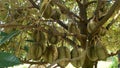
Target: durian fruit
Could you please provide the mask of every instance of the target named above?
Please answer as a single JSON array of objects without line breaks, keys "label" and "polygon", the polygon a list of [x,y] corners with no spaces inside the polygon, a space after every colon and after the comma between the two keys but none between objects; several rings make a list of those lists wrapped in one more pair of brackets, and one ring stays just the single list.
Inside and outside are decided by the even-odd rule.
[{"label": "durian fruit", "polygon": [[58,42],[58,36],[54,36],[50,35],[49,34],[48,39],[51,44],[57,44]]},{"label": "durian fruit", "polygon": [[47,47],[45,52],[43,56],[44,61],[50,63],[54,62],[58,57],[58,53],[57,48],[56,46],[51,45]]},{"label": "durian fruit", "polygon": [[56,29],[52,28],[50,28],[49,30],[48,28],[48,32],[47,36],[49,43],[53,44],[57,44],[59,41],[59,37],[55,35],[54,36],[54,32],[58,32]]},{"label": "durian fruit", "polygon": [[106,49],[100,41],[98,40],[95,46],[96,50],[96,54],[97,54],[99,60],[106,60],[108,56],[108,53]]},{"label": "durian fruit", "polygon": [[41,44],[45,43],[45,39],[46,40],[44,32],[36,30],[34,30],[32,37],[35,43],[36,42],[40,44]]},{"label": "durian fruit", "polygon": [[34,45],[40,46],[43,50],[43,53],[45,51],[46,47],[45,43],[46,39],[44,32],[36,30],[35,29],[32,35],[32,37],[34,41],[34,43],[33,41]]},{"label": "durian fruit", "polygon": [[[67,58],[70,59],[71,58],[70,51],[67,47],[63,46],[59,47],[58,48],[58,59],[60,59],[58,60]],[[58,65],[63,68],[64,68],[68,65],[69,61],[65,61],[63,60],[59,62],[58,61]]]},{"label": "durian fruit", "polygon": [[48,19],[49,18],[50,18],[53,10],[52,9],[52,5],[48,2],[44,2],[41,4],[40,11],[42,17],[43,15],[43,17]]},{"label": "durian fruit", "polygon": [[85,60],[80,56],[84,55],[82,53],[82,49],[80,48],[76,49],[74,48],[71,52],[71,59],[78,58],[79,56],[79,59],[72,61],[71,62],[71,63],[74,67],[79,68],[81,65],[82,67],[82,63],[85,61],[82,62],[82,60]]},{"label": "durian fruit", "polygon": [[39,60],[41,57],[43,53],[42,47],[40,46],[35,45],[31,45],[29,48],[28,55],[28,59]]},{"label": "durian fruit", "polygon": [[87,31],[90,33],[92,33],[95,28],[96,28],[97,22],[95,22],[92,18],[89,23],[87,25]]},{"label": "durian fruit", "polygon": [[96,53],[96,49],[94,45],[90,45],[92,46],[88,46],[86,49],[86,52],[88,57],[91,61],[95,61],[98,60],[98,57]]}]

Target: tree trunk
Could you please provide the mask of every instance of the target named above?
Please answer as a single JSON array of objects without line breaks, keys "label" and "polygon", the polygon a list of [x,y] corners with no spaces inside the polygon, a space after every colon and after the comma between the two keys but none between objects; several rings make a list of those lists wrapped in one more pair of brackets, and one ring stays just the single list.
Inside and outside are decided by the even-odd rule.
[{"label": "tree trunk", "polygon": [[82,65],[82,68],[93,68],[94,64],[94,62],[89,60],[87,56],[86,57],[83,67]]},{"label": "tree trunk", "polygon": [[[93,68],[94,64],[94,62],[90,60],[89,59],[87,55],[86,56],[85,61],[82,67],[83,68]],[[86,43],[87,45],[86,40],[87,39],[82,39],[81,44],[82,46],[83,44],[83,48],[86,49]]]},{"label": "tree trunk", "polygon": [[95,68],[97,68],[98,61],[96,61],[95,64]]}]

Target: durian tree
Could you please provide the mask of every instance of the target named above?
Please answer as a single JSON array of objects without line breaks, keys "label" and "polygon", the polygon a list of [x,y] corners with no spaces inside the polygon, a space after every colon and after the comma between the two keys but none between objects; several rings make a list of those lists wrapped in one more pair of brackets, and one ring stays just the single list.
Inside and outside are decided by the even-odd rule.
[{"label": "durian tree", "polygon": [[[119,49],[119,37],[119,29],[119,25],[120,21],[119,17],[120,11],[120,0],[0,0],[0,63],[0,67],[6,67],[13,66],[18,64],[27,63],[32,65],[33,64],[42,65],[47,68],[50,68],[56,64],[57,64],[56,67],[59,66],[62,68],[65,68],[70,62],[74,67],[79,68],[79,67],[86,68],[93,68],[94,65],[97,68],[97,62],[101,60],[105,60],[109,57],[117,54]],[[112,50],[117,52],[115,54],[107,52]],[[111,37],[115,38],[112,41]],[[116,26],[112,25],[116,24]],[[115,46],[113,45],[117,45],[117,47]]]}]

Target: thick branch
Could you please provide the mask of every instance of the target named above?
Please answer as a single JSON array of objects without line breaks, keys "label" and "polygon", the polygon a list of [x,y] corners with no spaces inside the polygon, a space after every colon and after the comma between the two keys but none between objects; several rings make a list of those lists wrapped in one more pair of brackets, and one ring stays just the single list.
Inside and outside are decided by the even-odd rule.
[{"label": "thick branch", "polygon": [[120,9],[113,19],[106,27],[106,28],[108,31],[111,25],[112,27],[112,23],[113,25],[118,18],[120,14]]},{"label": "thick branch", "polygon": [[97,18],[99,18],[99,11],[101,7],[102,3],[101,0],[98,0],[97,5],[95,12],[95,18],[99,19]]},{"label": "thick branch", "polygon": [[80,9],[79,16],[83,19],[80,19],[86,23],[87,23],[87,9],[86,11],[87,7],[83,4],[82,3],[79,7]]},{"label": "thick branch", "polygon": [[73,16],[79,19],[80,19],[82,18],[78,16],[69,10],[65,5],[58,2],[53,2],[60,8],[61,12],[64,12],[62,13],[66,14],[70,16]]},{"label": "thick branch", "polygon": [[61,21],[60,20],[56,20],[57,23],[61,26],[67,30],[68,30],[68,26]]},{"label": "thick branch", "polygon": [[82,4],[80,2],[82,1],[80,0],[76,0],[77,3],[80,4]]},{"label": "thick branch", "polygon": [[36,4],[33,0],[29,0],[32,5],[37,9],[39,9],[39,6],[37,5]]},{"label": "thick branch", "polygon": [[[63,28],[68,29],[68,26],[63,23],[62,21],[58,20],[56,20],[58,24],[62,26]],[[35,4],[36,3],[32,1],[34,0],[29,0],[35,8],[39,9],[39,6]],[[78,17],[77,16],[77,15],[74,14],[74,16]]]},{"label": "thick branch", "polygon": [[[66,11],[68,14],[69,15],[71,15],[80,19],[81,19],[81,18],[72,12],[70,12],[67,8],[63,6],[59,3],[56,1],[54,1],[57,6],[58,4],[58,8],[59,6],[62,10],[63,8],[65,12]],[[68,30],[68,26],[63,23],[62,21],[58,20],[57,19],[57,23],[63,27],[67,30]],[[34,0],[29,0],[35,8],[39,9],[39,6],[35,4],[36,3],[32,1]],[[56,2],[57,2],[57,3],[56,4]]]},{"label": "thick branch", "polygon": [[88,0],[83,0],[83,5],[86,5],[87,1]]},{"label": "thick branch", "polygon": [[80,10],[80,6],[82,5],[80,1],[82,0],[76,0],[76,1],[78,5]]},{"label": "thick branch", "polygon": [[119,10],[116,8],[120,7],[120,0],[116,0],[116,1],[112,6],[108,12],[105,16],[100,22],[99,26],[103,25],[113,14],[115,11],[115,10]]},{"label": "thick branch", "polygon": [[92,34],[96,32],[98,29],[99,28],[105,23],[106,23],[107,20],[112,16],[116,9],[118,12],[118,9],[116,8],[120,7],[120,0],[116,0],[114,4],[112,6],[108,12],[104,17],[98,24],[94,30],[93,30]]}]

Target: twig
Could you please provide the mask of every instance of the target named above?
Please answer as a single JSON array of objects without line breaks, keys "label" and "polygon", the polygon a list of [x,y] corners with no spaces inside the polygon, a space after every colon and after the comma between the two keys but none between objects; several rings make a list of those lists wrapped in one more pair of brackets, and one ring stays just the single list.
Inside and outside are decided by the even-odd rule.
[{"label": "twig", "polygon": [[29,0],[29,1],[35,8],[39,10],[39,6],[37,5],[36,4],[33,0]]},{"label": "twig", "polygon": [[38,61],[34,62],[36,61],[31,61],[21,60],[19,60],[23,63],[32,64],[30,65],[34,64],[38,64],[42,65],[47,64],[46,62],[42,62]]},{"label": "twig", "polygon": [[108,54],[108,57],[114,56],[118,54],[119,52],[120,54],[120,50],[117,50],[119,51],[115,51],[117,52],[115,53]]},{"label": "twig", "polygon": [[31,25],[27,26],[29,25],[24,25],[12,24],[0,24],[0,28],[15,28],[26,29],[35,28],[37,26],[33,25]]}]

